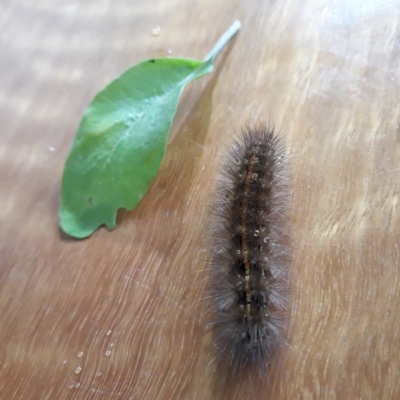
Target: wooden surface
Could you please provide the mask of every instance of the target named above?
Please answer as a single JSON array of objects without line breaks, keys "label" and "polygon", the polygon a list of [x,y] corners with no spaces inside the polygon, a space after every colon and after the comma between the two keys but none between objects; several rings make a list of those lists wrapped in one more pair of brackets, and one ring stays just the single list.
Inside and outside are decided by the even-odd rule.
[{"label": "wooden surface", "polygon": [[[400,399],[399,237],[400,135],[400,4],[392,0],[216,1],[119,1],[3,0],[0,6],[0,123],[0,399]],[[293,207],[291,212],[293,257],[287,347],[265,381],[251,385],[245,381],[226,383],[212,362],[204,292],[207,273],[204,230],[209,217],[207,205],[224,146],[233,138],[233,130],[260,117],[272,121],[287,136],[292,158]],[[188,85],[181,98],[161,170],[138,207],[131,212],[120,211],[117,228],[111,233],[102,228],[86,241],[72,241],[60,233],[57,216],[62,169],[83,111],[97,91],[127,68],[144,59],[169,55],[202,58],[235,18],[242,20],[242,30],[216,61],[215,72]],[[157,24],[162,28],[159,36],[151,33]]]}]

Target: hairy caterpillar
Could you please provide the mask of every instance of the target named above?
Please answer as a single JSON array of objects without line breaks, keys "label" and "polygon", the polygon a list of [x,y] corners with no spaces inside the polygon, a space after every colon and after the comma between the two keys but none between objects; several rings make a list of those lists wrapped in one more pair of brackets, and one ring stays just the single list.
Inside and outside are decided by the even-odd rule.
[{"label": "hairy caterpillar", "polygon": [[285,147],[282,139],[277,136],[272,128],[260,124],[252,128],[246,127],[240,136],[228,149],[220,173],[220,177],[216,190],[213,208],[213,219],[210,226],[211,254],[211,283],[209,288],[210,308],[213,312],[211,323],[214,335],[214,343],[217,348],[217,359],[233,369],[234,373],[255,368],[262,373],[270,363],[272,356],[284,341],[282,337],[288,284],[287,217],[288,193],[288,165]]}]

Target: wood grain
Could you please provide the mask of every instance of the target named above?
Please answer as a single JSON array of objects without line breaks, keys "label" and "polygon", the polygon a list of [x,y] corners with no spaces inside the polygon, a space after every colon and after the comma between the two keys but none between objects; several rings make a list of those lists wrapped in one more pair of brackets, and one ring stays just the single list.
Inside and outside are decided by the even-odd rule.
[{"label": "wood grain", "polygon": [[[400,4],[393,0],[221,1],[116,1],[4,0],[0,6],[1,46],[0,69],[0,315],[0,399],[400,399],[399,276],[400,102]],[[288,346],[264,383],[226,382],[221,371],[216,375],[203,298],[207,273],[204,232],[209,216],[207,206],[222,152],[240,126],[261,117],[272,121],[288,138],[292,159],[293,208],[291,213],[293,257],[291,280],[292,294],[288,316]],[[59,232],[57,215],[62,169],[83,111],[96,92],[127,68],[143,59],[170,55],[202,58],[236,17],[243,23],[239,34],[216,61],[215,72],[188,85],[181,99],[161,170],[136,210],[119,212],[117,228],[111,233],[102,228],[86,241],[73,241]],[[162,33],[155,37],[151,31],[158,23]]]}]

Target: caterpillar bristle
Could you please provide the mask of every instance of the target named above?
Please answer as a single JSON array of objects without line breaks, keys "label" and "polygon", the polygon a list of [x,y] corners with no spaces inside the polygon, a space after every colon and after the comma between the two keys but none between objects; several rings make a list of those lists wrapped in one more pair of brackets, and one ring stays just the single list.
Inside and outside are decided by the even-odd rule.
[{"label": "caterpillar bristle", "polygon": [[288,235],[287,218],[289,191],[288,186],[288,165],[287,154],[283,139],[274,133],[274,129],[262,124],[252,127],[247,126],[228,149],[220,171],[220,177],[216,187],[209,233],[211,245],[210,282],[209,290],[210,308],[212,313],[211,324],[213,331],[213,342],[217,350],[216,361],[229,367],[235,374],[245,370],[256,369],[263,376],[277,350],[286,342],[283,337],[288,285]]}]

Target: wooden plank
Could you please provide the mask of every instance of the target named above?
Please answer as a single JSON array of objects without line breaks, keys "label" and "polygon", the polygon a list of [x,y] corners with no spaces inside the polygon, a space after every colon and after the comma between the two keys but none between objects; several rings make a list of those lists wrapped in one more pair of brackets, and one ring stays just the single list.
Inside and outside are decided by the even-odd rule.
[{"label": "wooden plank", "polygon": [[[296,399],[399,399],[399,279],[399,107],[400,5],[391,0],[343,1],[172,1],[34,1],[4,1],[1,6],[0,109],[0,327],[0,397],[6,399],[170,399],[251,398]],[[288,315],[288,345],[264,382],[249,385],[245,379],[226,383],[222,371],[215,370],[207,323],[206,302],[202,301],[207,276],[205,228],[209,217],[208,204],[223,151],[241,125],[261,118],[272,121],[288,138],[292,159],[293,208],[291,213],[293,258],[291,279],[292,295]],[[117,228],[111,233],[102,228],[86,241],[73,241],[64,236],[58,228],[59,187],[63,166],[83,110],[98,90],[128,67],[144,59],[167,55],[203,58],[220,35],[237,18],[243,23],[239,34],[218,58],[214,73],[187,86],[181,99],[162,167],[140,205],[131,212],[120,211]],[[162,28],[159,35],[152,33],[157,24]]]}]

